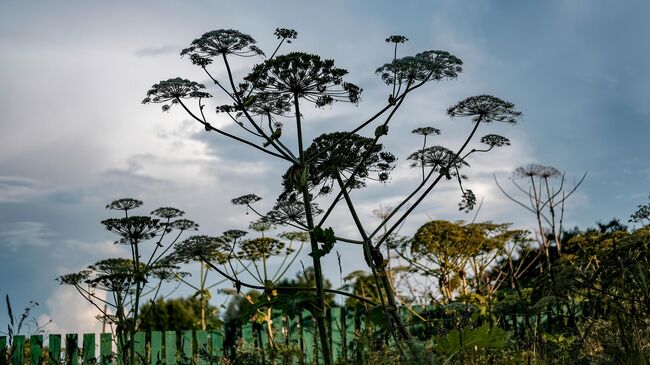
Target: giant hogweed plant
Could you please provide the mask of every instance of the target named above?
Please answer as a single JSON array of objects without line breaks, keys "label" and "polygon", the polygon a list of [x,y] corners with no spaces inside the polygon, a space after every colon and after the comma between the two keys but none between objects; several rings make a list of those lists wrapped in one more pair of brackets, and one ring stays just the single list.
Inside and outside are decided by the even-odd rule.
[{"label": "giant hogweed plant", "polygon": [[[303,245],[310,237],[303,232],[284,232],[276,238],[270,236],[266,233],[272,229],[273,225],[266,221],[258,221],[250,224],[248,228],[258,234],[257,238],[243,239],[249,232],[241,230],[227,230],[219,237],[200,235],[192,236],[179,243],[169,257],[170,261],[180,264],[197,261],[206,265],[206,269],[214,270],[221,274],[226,280],[230,280],[234,283],[236,288],[230,290],[222,289],[223,294],[240,295],[252,305],[255,313],[251,313],[260,321],[267,323],[269,339],[273,339],[271,311],[279,292],[285,292],[286,288],[278,287],[278,283],[292,264],[298,257]],[[241,292],[242,281],[239,275],[245,272],[255,283],[246,283],[246,287],[264,290],[264,295],[260,300],[246,295]],[[282,259],[279,265],[270,267],[269,260],[278,257]]]},{"label": "giant hogweed plant", "polygon": [[93,305],[100,313],[98,319],[109,326],[114,333],[118,347],[122,349],[120,361],[124,364],[133,364],[137,361],[133,336],[139,329],[138,318],[145,318],[148,313],[141,313],[140,309],[147,299],[152,305],[160,294],[161,284],[173,281],[187,274],[180,271],[178,266],[170,258],[169,254],[184,233],[197,230],[198,226],[195,222],[182,218],[184,211],[170,207],[162,207],[152,211],[150,215],[132,215],[131,211],[143,205],[142,201],[129,198],[112,201],[105,208],[122,212],[122,217],[105,219],[101,222],[107,230],[118,236],[114,244],[127,246],[130,252],[130,257],[110,258],[99,261],[78,272],[60,276],[56,279],[60,284],[73,286],[81,296]]},{"label": "giant hogweed plant", "polygon": [[[503,136],[487,135],[480,140],[488,147],[468,149],[480,126],[495,122],[516,123],[522,114],[511,103],[489,95],[471,96],[448,109],[449,117],[469,117],[473,125],[461,147],[427,146],[426,137],[439,130],[425,126],[416,133],[424,137],[423,147],[407,157],[422,175],[422,181],[374,228],[361,219],[353,199],[354,191],[371,183],[388,181],[397,159],[380,142],[389,135],[389,128],[408,96],[424,86],[456,78],[462,71],[462,60],[445,51],[429,50],[410,56],[398,57],[398,48],[408,38],[397,35],[391,36],[385,40],[393,46],[393,59],[376,69],[376,73],[389,88],[385,105],[351,130],[326,131],[312,141],[307,140],[303,130],[306,119],[301,110],[310,105],[321,108],[340,102],[359,104],[362,88],[346,80],[348,71],[335,65],[333,60],[302,52],[280,53],[281,47],[297,38],[297,32],[290,29],[276,29],[278,44],[268,58],[252,37],[235,30],[220,29],[208,32],[193,41],[181,54],[202,70],[221,98],[209,108],[206,100],[213,97],[205,85],[182,78],[170,78],[152,86],[142,103],[160,103],[164,112],[178,106],[206,130],[243,144],[269,158],[285,161],[287,168],[281,179],[283,189],[270,212],[260,213],[261,219],[308,233],[310,253],[316,278],[316,307],[312,312],[316,319],[324,362],[332,364],[325,319],[324,280],[321,262],[323,256],[328,255],[336,243],[359,245],[377,286],[383,288],[380,304],[390,331],[394,338],[411,339],[398,313],[398,302],[386,271],[386,260],[380,250],[392,234],[441,181],[454,180],[460,184],[462,196],[461,209],[472,209],[477,199],[471,190],[464,187],[466,177],[460,170],[469,167],[468,156],[509,144]],[[358,231],[359,237],[343,237],[328,222],[336,206],[343,206]],[[246,74],[236,74],[234,66],[240,57],[259,57],[260,61]],[[255,194],[249,194],[237,199],[237,203],[253,209],[252,204],[260,200]],[[211,108],[217,117],[232,121],[232,127],[217,127]],[[297,145],[288,145],[286,135],[296,136]],[[248,285],[233,277],[236,286]],[[327,205],[322,210],[317,207],[318,201]]]}]

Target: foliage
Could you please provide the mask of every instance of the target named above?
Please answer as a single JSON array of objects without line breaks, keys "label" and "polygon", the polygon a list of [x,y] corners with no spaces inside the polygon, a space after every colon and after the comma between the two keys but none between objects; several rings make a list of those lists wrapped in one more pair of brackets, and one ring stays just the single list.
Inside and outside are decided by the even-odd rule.
[{"label": "foliage", "polygon": [[[141,314],[138,319],[140,331],[158,331],[173,330],[177,331],[192,329],[202,329],[201,322],[202,302],[197,296],[185,298],[159,299],[157,301],[144,304],[141,308]],[[221,321],[218,315],[218,308],[209,304],[207,308],[208,316],[207,325],[205,329],[212,330],[221,328]]]}]

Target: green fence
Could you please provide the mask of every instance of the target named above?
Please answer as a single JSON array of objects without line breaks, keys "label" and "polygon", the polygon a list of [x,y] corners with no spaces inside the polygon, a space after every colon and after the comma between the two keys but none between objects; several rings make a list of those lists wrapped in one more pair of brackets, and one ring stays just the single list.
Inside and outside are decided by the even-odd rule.
[{"label": "green fence", "polygon": [[[291,316],[279,311],[272,311],[271,331],[266,323],[246,323],[240,329],[240,335],[235,341],[257,364],[320,364],[318,333],[314,319],[306,310],[300,315]],[[98,336],[94,334],[84,334],[80,337],[76,334],[39,336],[14,336],[12,346],[8,348],[8,337],[0,336],[0,365],[119,365],[119,348],[115,354],[114,340],[111,334],[103,333]],[[167,331],[137,332],[134,337],[136,365],[207,365],[220,364],[221,357],[225,355],[223,333],[216,331]],[[372,316],[364,311],[347,308],[330,308],[327,313],[333,358],[339,363],[360,363],[367,350],[390,343],[390,339],[383,326],[370,326]],[[422,340],[430,339],[439,333],[439,328],[446,320],[439,308],[415,306],[408,308],[402,307],[400,311],[410,333]],[[524,316],[516,315],[503,319],[500,325],[517,333],[517,328],[523,328]],[[370,338],[375,343],[368,343]]]},{"label": "green fence", "polygon": [[[115,354],[114,339],[110,333],[92,334],[71,334],[62,335],[54,334],[45,336],[35,335],[28,338],[24,336],[13,336],[12,348],[8,348],[8,340],[6,336],[0,337],[0,365],[106,365],[119,363],[119,348]],[[268,363],[314,364],[320,362],[318,333],[314,319],[307,310],[300,315],[291,317],[279,311],[273,311],[270,332],[267,323],[248,323],[243,325],[237,343],[261,364]],[[215,331],[154,331],[149,333],[139,332],[134,335],[134,342],[137,365],[211,365],[220,363],[220,359],[224,354],[223,333]],[[361,345],[358,341],[362,332],[368,328],[365,312],[342,308],[330,308],[327,313],[333,358],[340,362],[354,362],[361,354]]]},{"label": "green fence", "polygon": [[[46,336],[48,342],[44,344],[44,336],[34,335],[28,338],[18,335],[13,337],[11,349],[7,347],[8,337],[0,336],[0,365],[102,365],[117,364],[119,358],[113,350],[113,336],[109,333],[99,333],[99,344],[95,333],[83,334],[81,341],[76,333],[63,335],[53,334]],[[175,331],[153,331],[149,333],[139,332],[133,337],[135,350],[136,364],[167,365],[209,365],[217,363],[216,359],[221,358],[223,351],[223,337],[220,332],[212,331],[181,331],[180,335]]]}]

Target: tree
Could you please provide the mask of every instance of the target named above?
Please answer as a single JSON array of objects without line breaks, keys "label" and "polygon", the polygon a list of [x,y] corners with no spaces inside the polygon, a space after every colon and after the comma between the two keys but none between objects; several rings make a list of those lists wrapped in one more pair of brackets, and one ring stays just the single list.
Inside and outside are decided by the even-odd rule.
[{"label": "tree", "polygon": [[[297,313],[301,312],[303,309],[306,310],[313,311],[317,305],[315,293],[311,291],[307,291],[294,295],[282,294],[278,296],[278,302],[285,310],[290,307],[290,312]],[[304,288],[315,287],[315,273],[313,267],[308,267],[302,272],[297,274],[294,279],[284,279],[279,282],[277,286],[290,288],[288,287]],[[325,304],[329,309],[335,305],[334,298],[334,294],[331,292],[325,292]],[[331,283],[327,279],[324,284],[325,289],[331,289]]]},{"label": "tree", "polygon": [[[455,299],[458,295],[467,297],[471,292],[491,299],[494,293],[508,278],[508,259],[513,257],[528,241],[526,231],[510,229],[510,224],[500,224],[489,222],[474,223],[452,222],[441,220],[433,220],[420,227],[412,239],[402,242],[397,251],[409,264],[410,272],[436,279],[438,290],[442,298],[441,302],[448,303]],[[494,276],[489,274],[495,272]]]},{"label": "tree", "polygon": [[[209,132],[214,132],[248,146],[268,157],[284,161],[289,166],[282,178],[283,190],[269,214],[260,214],[261,218],[308,233],[315,278],[316,307],[314,311],[325,365],[332,363],[325,317],[325,289],[321,258],[329,253],[338,241],[362,246],[364,259],[378,287],[384,288],[380,299],[390,332],[397,339],[411,340],[399,314],[398,305],[380,248],[391,235],[442,179],[456,178],[461,186],[462,198],[461,209],[471,209],[477,200],[471,190],[463,188],[464,175],[458,173],[461,168],[468,166],[467,157],[505,144],[504,137],[483,137],[489,147],[465,151],[480,125],[496,122],[515,124],[522,114],[510,103],[489,95],[471,96],[448,109],[450,117],[470,117],[474,125],[462,146],[455,150],[440,146],[424,147],[409,157],[422,172],[422,182],[374,229],[369,229],[360,218],[352,197],[353,191],[373,182],[386,182],[397,158],[385,150],[380,141],[389,132],[389,124],[408,96],[426,84],[456,78],[462,70],[462,60],[445,51],[433,50],[421,52],[413,56],[397,57],[398,46],[409,39],[395,34],[385,39],[394,46],[393,59],[375,71],[390,89],[386,105],[350,131],[327,131],[308,144],[303,133],[303,125],[306,121],[300,109],[310,104],[320,108],[339,102],[359,103],[362,88],[344,79],[348,71],[336,66],[333,60],[301,52],[277,53],[283,44],[292,42],[297,36],[297,31],[281,28],[274,32],[280,42],[272,54],[254,67],[238,81],[232,67],[233,57],[265,57],[252,37],[235,30],[216,30],[205,33],[180,52],[209,77],[218,92],[226,98],[226,103],[216,107],[216,112],[232,122],[236,130],[216,127],[207,117],[205,100],[212,97],[203,84],[180,78],[173,78],[159,82],[151,87],[142,103],[160,103],[164,112],[178,105]],[[342,237],[326,224],[335,207],[343,205],[361,238]],[[234,201],[250,209],[260,198],[253,194],[248,194]],[[221,80],[210,71],[216,60],[224,65],[225,77]],[[288,146],[282,138],[290,133],[296,134],[297,146]],[[374,122],[375,128],[368,138],[359,134]],[[319,201],[328,205],[322,211],[316,207]]]},{"label": "tree", "polygon": [[[141,308],[141,314],[137,321],[141,331],[158,331],[173,330],[178,331],[192,329],[200,329],[204,330],[217,329],[221,328],[221,321],[218,316],[218,308],[211,305],[204,307],[201,299],[196,296],[185,298],[159,299],[154,302],[145,303]],[[207,312],[206,318],[202,313]]]}]

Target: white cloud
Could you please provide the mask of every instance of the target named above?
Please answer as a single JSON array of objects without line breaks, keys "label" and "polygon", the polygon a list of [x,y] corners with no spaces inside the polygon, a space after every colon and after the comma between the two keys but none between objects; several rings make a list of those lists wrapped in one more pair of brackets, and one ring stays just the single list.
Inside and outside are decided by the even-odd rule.
[{"label": "white cloud", "polygon": [[[67,286],[58,286],[46,301],[46,312],[37,319],[38,323],[42,325],[50,321],[45,330],[49,333],[55,334],[78,333],[100,333],[103,325],[95,318],[100,312],[80,295],[73,287]],[[98,293],[101,299],[105,299],[105,295]]]},{"label": "white cloud", "polygon": [[45,223],[30,221],[20,221],[14,222],[0,224],[0,245],[8,246],[13,251],[14,251],[23,246],[46,247],[50,245],[53,239],[56,235]]}]

